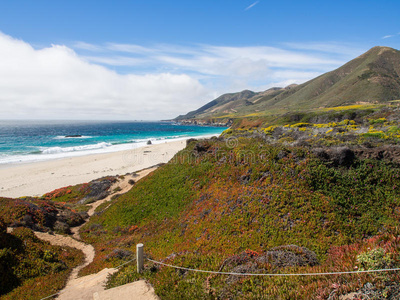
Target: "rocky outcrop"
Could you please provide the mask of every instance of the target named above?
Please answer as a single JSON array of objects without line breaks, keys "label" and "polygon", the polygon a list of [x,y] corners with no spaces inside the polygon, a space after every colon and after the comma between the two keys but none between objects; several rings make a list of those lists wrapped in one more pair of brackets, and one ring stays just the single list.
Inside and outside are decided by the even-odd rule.
[{"label": "rocky outcrop", "polygon": [[232,125],[233,121],[234,120],[230,119],[225,121],[224,120],[220,121],[204,120],[200,119],[181,119],[183,120],[179,120],[179,124],[188,125],[208,126],[224,127],[228,127]]}]

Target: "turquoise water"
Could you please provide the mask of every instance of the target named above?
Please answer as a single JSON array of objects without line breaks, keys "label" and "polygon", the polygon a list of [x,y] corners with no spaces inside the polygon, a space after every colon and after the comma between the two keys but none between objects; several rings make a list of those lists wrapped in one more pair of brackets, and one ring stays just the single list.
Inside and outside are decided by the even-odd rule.
[{"label": "turquoise water", "polygon": [[0,164],[39,161],[98,153],[110,152],[131,149],[145,145],[149,139],[154,143],[162,143],[168,140],[217,135],[227,128],[219,127],[210,127],[181,125],[170,122],[117,122],[49,121],[0,121]]}]

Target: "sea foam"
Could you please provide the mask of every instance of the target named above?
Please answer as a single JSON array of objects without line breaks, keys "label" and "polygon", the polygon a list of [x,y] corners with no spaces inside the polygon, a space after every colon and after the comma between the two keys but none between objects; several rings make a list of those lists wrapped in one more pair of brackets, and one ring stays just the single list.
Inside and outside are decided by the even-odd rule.
[{"label": "sea foam", "polygon": [[112,146],[112,144],[104,142],[101,142],[101,143],[78,146],[66,147],[52,147],[41,149],[42,154],[51,154],[62,153],[80,151],[85,151],[90,150],[101,149],[106,148]]}]

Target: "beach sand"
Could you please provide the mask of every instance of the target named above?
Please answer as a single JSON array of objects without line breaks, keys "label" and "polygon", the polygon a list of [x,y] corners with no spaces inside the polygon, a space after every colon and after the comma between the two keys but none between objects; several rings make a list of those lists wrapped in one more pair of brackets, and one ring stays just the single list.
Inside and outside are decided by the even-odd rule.
[{"label": "beach sand", "polygon": [[124,151],[67,158],[56,160],[16,165],[8,165],[0,167],[0,196],[5,197],[40,196],[55,189],[63,187],[87,182],[104,176],[113,175],[122,175],[140,170],[161,163],[167,163],[175,154],[186,146],[186,140],[180,140],[150,145],[139,148]]}]

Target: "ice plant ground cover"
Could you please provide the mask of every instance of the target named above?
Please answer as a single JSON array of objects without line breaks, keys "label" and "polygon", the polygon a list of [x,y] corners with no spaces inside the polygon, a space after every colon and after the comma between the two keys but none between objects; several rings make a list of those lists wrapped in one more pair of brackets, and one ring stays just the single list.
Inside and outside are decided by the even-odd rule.
[{"label": "ice plant ground cover", "polygon": [[[207,141],[193,141],[170,162],[145,178],[124,195],[119,196],[107,210],[100,206],[97,214],[84,227],[81,234],[86,241],[94,245],[98,254],[93,264],[81,272],[87,274],[126,260],[118,256],[110,259],[108,255],[113,249],[134,251],[136,242],[144,242],[148,257],[179,266],[207,270],[246,273],[308,273],[356,270],[364,266],[357,259],[372,249],[383,249],[392,267],[399,266],[399,247],[400,193],[398,187],[400,183],[399,164],[386,160],[357,157],[354,150],[326,146],[327,157],[314,152],[312,147],[286,145],[282,143],[271,144],[269,138],[261,134],[255,137],[254,132],[232,140],[232,135]],[[223,275],[211,275],[182,271],[147,263],[145,274],[136,275],[132,266],[128,266],[110,279],[109,288],[145,277],[155,286],[156,293],[164,299],[204,299],[227,298],[248,299],[325,299],[333,292],[340,294],[358,290],[367,282],[383,289],[393,281],[399,280],[397,273],[310,277],[271,278],[255,277],[235,277]],[[314,253],[318,263],[309,263],[304,251]]]}]

